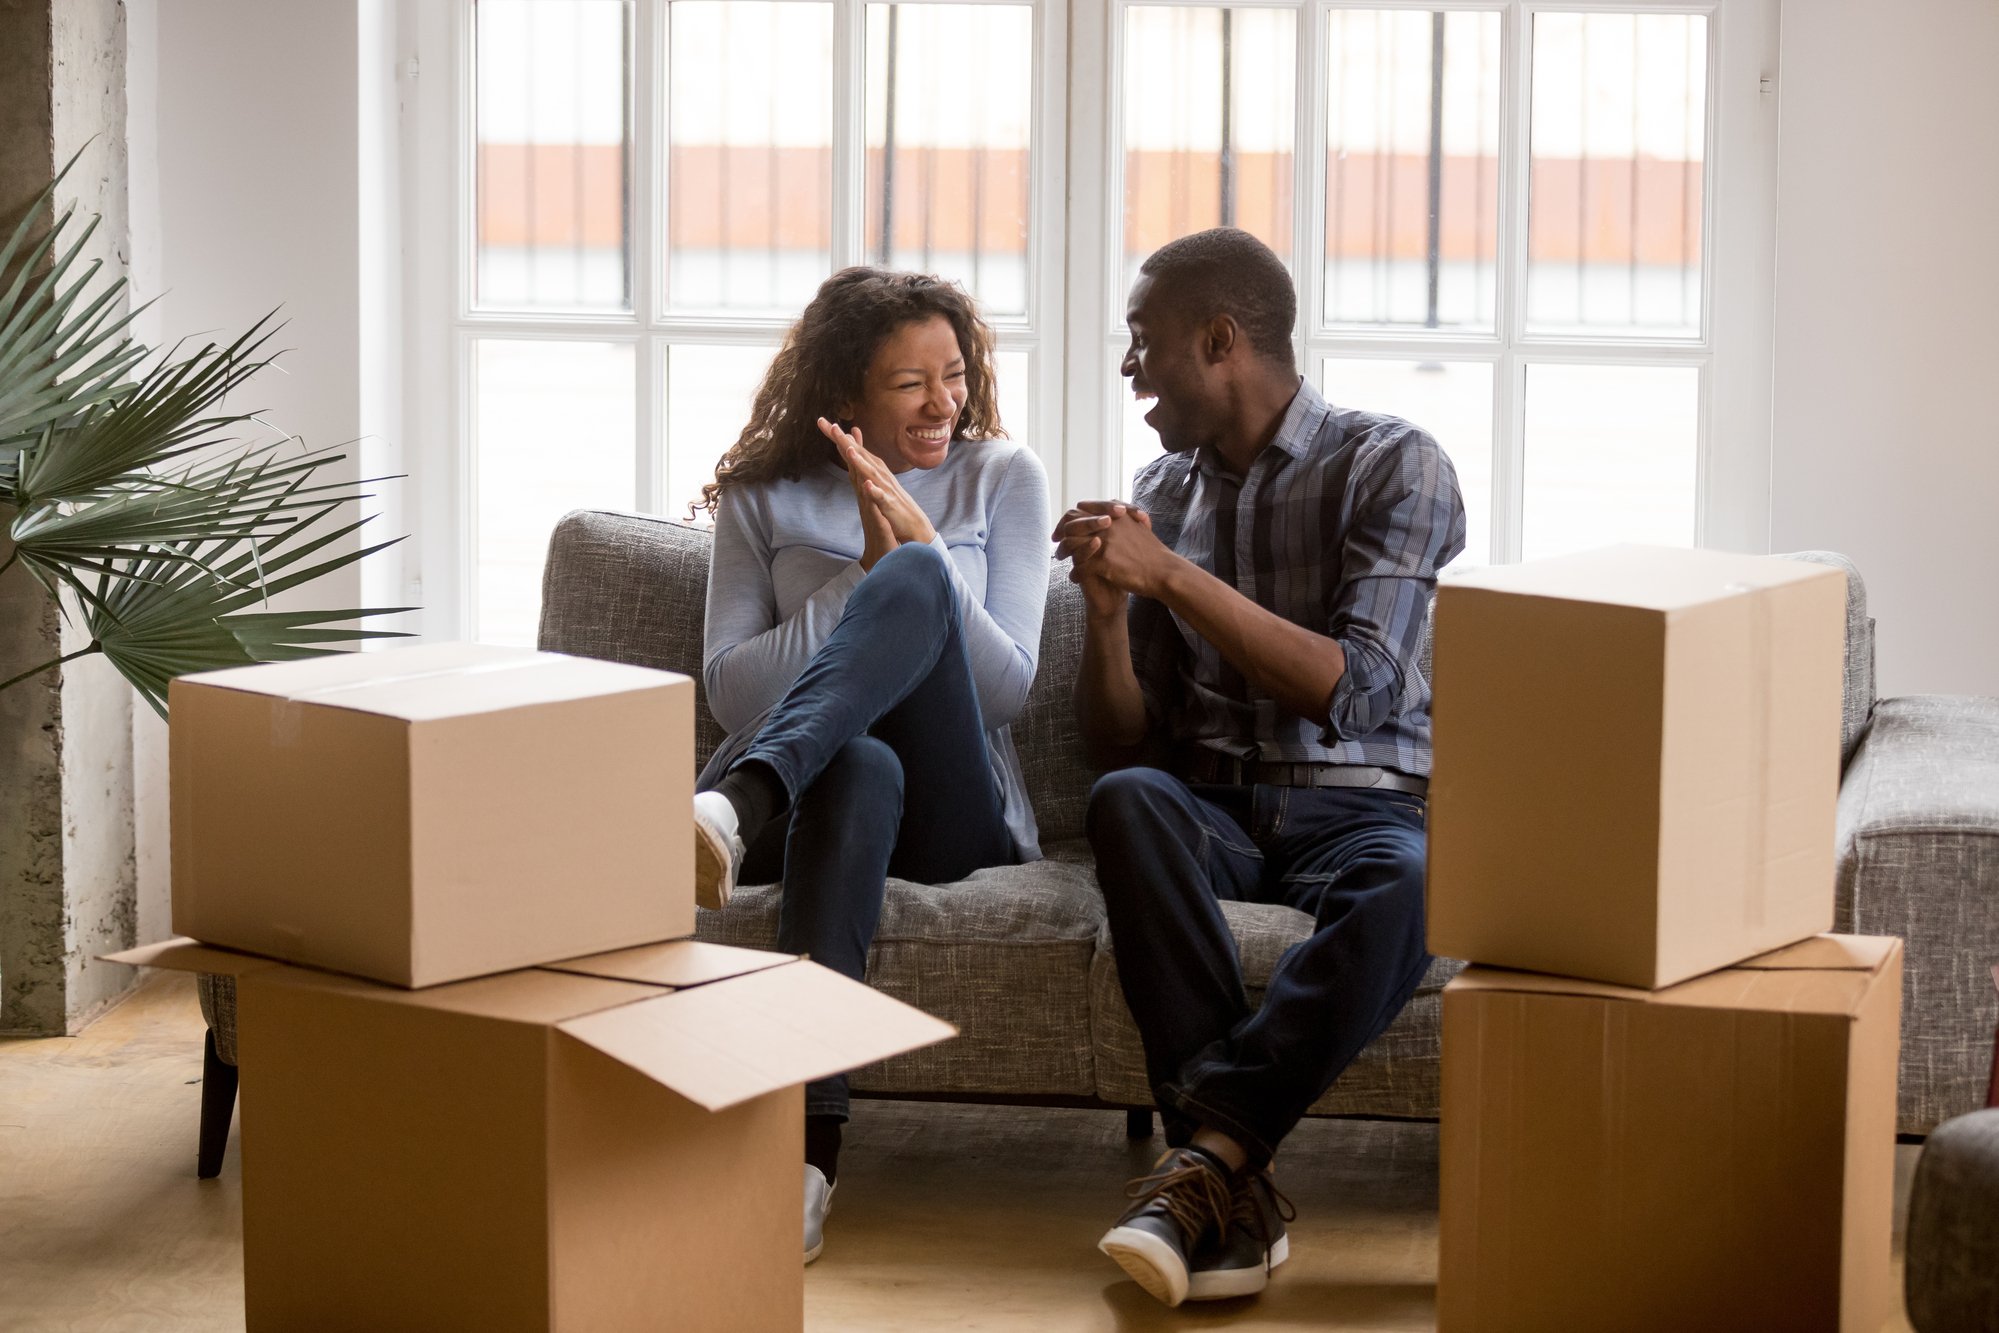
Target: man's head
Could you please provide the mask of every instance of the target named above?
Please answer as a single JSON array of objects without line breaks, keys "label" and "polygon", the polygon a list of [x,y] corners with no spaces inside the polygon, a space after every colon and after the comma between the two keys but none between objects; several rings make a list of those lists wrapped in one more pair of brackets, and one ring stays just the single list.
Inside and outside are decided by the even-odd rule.
[{"label": "man's head", "polygon": [[1258,382],[1295,387],[1296,374],[1292,343],[1297,300],[1291,277],[1276,253],[1250,233],[1234,228],[1216,228],[1179,238],[1154,252],[1142,265],[1126,306],[1132,342],[1120,369],[1141,398],[1156,396],[1159,401],[1145,416],[1171,452],[1196,448],[1222,435],[1246,397],[1243,387]]}]

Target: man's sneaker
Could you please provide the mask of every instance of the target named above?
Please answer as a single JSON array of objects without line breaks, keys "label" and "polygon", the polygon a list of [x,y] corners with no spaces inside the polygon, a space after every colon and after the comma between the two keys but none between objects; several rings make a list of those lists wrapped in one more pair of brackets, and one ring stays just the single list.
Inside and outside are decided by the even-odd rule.
[{"label": "man's sneaker", "polygon": [[1227,1225],[1196,1252],[1191,1260],[1187,1300],[1214,1300],[1258,1294],[1267,1286],[1270,1272],[1288,1258],[1286,1223],[1296,1218],[1295,1207],[1274,1185],[1266,1170],[1238,1172],[1233,1183],[1232,1202]]},{"label": "man's sneaker", "polygon": [[1189,1296],[1189,1255],[1226,1228],[1232,1205],[1230,1183],[1223,1166],[1205,1154],[1185,1147],[1163,1153],[1151,1173],[1132,1182],[1125,1192],[1135,1201],[1099,1242],[1099,1249],[1113,1260],[1148,1293],[1169,1306],[1177,1306]]},{"label": "man's sneaker", "polygon": [[696,899],[699,906],[715,910],[726,906],[735,885],[737,869],[745,853],[744,844],[738,833],[738,818],[735,808],[723,794],[713,791],[697,793],[693,802],[695,841]]},{"label": "man's sneaker", "polygon": [[804,1204],[803,1223],[804,1263],[809,1265],[820,1255],[824,1245],[824,1225],[836,1183],[830,1183],[819,1168],[808,1163],[804,1168]]}]

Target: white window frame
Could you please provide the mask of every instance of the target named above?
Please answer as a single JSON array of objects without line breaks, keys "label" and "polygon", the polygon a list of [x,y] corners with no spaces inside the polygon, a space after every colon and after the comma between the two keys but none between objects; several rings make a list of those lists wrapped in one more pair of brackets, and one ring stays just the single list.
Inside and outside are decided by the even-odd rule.
[{"label": "white window frame", "polygon": [[[1520,560],[1524,506],[1525,376],[1535,363],[1688,366],[1702,375],[1696,482],[1696,544],[1760,553],[1769,550],[1770,386],[1776,190],[1777,0],[1625,0],[1621,3],[1562,3],[1557,0],[1109,0],[1075,6],[1070,66],[1077,71],[1071,125],[1072,193],[1070,275],[1069,439],[1104,441],[1100,449],[1071,451],[1061,488],[1070,498],[1121,493],[1121,405],[1127,389],[1105,371],[1129,340],[1122,316],[1124,14],[1133,5],[1289,9],[1297,13],[1296,125],[1294,134],[1293,265],[1301,296],[1294,344],[1302,373],[1315,382],[1324,357],[1475,361],[1494,366],[1492,555],[1495,563]],[[1540,13],[1686,13],[1708,17],[1708,95],[1703,199],[1703,322],[1699,337],[1559,336],[1529,332],[1525,312],[1530,26],[1533,14]],[[1470,10],[1502,15],[1501,183],[1496,254],[1500,262],[1494,333],[1322,325],[1328,16],[1336,9]],[[1085,95],[1094,73],[1102,96]]]},{"label": "white window frame", "polygon": [[[418,366],[405,407],[408,430],[425,442],[415,483],[423,634],[476,638],[478,522],[474,347],[481,340],[503,338],[633,344],[635,469],[631,508],[664,513],[666,353],[674,344],[777,346],[794,318],[690,314],[667,310],[658,258],[666,185],[664,178],[666,0],[634,0],[631,128],[630,312],[526,313],[483,311],[474,307],[473,0],[415,6],[416,92],[406,112],[405,140],[416,163],[405,209],[414,273],[406,332]],[[1065,206],[1063,161],[1068,29],[1065,0],[897,0],[902,4],[973,3],[1029,9],[1034,17],[1034,52],[1026,312],[988,318],[1000,352],[1026,352],[1034,406],[1031,421],[1006,423],[1014,436],[1038,451],[1053,474],[1062,471]],[[831,269],[865,262],[865,0],[831,0],[834,42]]]}]

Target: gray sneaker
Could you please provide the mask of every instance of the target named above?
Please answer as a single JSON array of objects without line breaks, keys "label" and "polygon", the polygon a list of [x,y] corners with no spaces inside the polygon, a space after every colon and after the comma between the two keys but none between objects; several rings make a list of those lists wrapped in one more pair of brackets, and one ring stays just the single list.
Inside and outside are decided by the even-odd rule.
[{"label": "gray sneaker", "polygon": [[1225,1228],[1232,1204],[1229,1180],[1210,1158],[1183,1147],[1163,1153],[1150,1174],[1133,1181],[1125,1191],[1134,1203],[1100,1241],[1098,1248],[1113,1260],[1149,1294],[1169,1306],[1177,1306],[1189,1296],[1190,1280],[1189,1258]]},{"label": "gray sneaker", "polygon": [[1191,1260],[1187,1300],[1212,1300],[1253,1295],[1265,1290],[1271,1272],[1288,1258],[1288,1237],[1285,1224],[1297,1217],[1294,1205],[1274,1186],[1267,1169],[1239,1171],[1232,1182],[1231,1207],[1227,1224],[1196,1251]]},{"label": "gray sneaker", "polygon": [[736,881],[737,870],[745,854],[744,842],[738,834],[738,822],[735,809],[721,792],[698,792],[693,801],[695,845],[696,901],[702,908],[719,909],[727,905]]},{"label": "gray sneaker", "polygon": [[804,1167],[804,1202],[803,1225],[804,1263],[809,1265],[820,1255],[824,1245],[824,1225],[836,1183],[829,1183],[819,1168],[808,1163]]}]

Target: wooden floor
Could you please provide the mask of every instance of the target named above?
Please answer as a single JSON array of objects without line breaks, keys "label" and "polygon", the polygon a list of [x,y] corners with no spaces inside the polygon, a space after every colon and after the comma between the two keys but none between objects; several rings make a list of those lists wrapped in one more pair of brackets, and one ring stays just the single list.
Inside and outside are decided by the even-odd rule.
[{"label": "wooden floor", "polygon": [[[1287,1143],[1278,1178],[1299,1207],[1291,1261],[1261,1299],[1170,1311],[1152,1302],[1092,1248],[1119,1207],[1122,1181],[1148,1164],[1157,1144],[1128,1144],[1115,1114],[864,1102],[856,1106],[824,1257],[807,1272],[807,1328],[817,1331],[994,1330],[1302,1329],[1425,1330],[1434,1326],[1437,1142],[1434,1126],[1311,1121]],[[79,1038],[0,1042],[0,1330],[216,1331],[242,1327],[238,1153],[234,1141],[221,1179],[194,1179],[201,1025],[190,978],[158,975]],[[1916,1150],[1900,1150],[1897,1243],[1906,1181]]]}]

